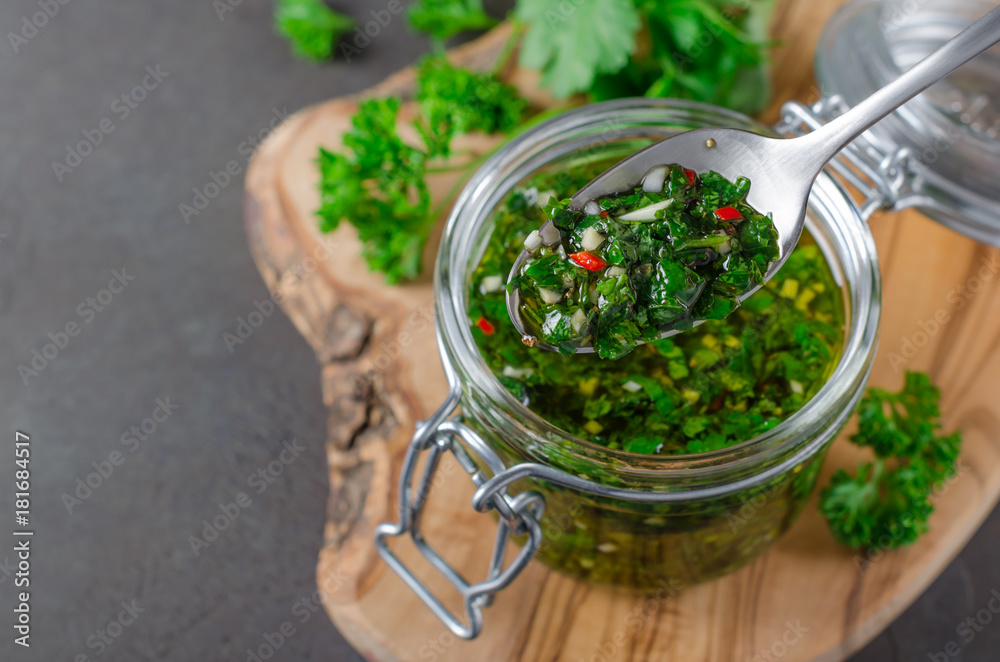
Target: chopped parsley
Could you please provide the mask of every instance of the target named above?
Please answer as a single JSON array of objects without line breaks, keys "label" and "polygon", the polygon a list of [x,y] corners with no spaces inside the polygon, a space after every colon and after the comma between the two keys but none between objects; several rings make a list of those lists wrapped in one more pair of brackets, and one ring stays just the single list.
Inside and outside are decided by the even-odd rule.
[{"label": "chopped parsley", "polygon": [[530,233],[523,244],[531,256],[507,287],[521,289],[520,313],[530,335],[524,341],[533,344],[537,338],[567,354],[582,346],[593,346],[599,358],[618,359],[669,329],[689,330],[696,320],[723,320],[739,307],[739,299],[761,284],[769,265],[778,258],[777,233],[769,216],[762,215],[745,202],[751,182],[743,177],[734,183],[711,171],[700,176],[678,165],[653,167],[635,190],[589,202],[580,212],[569,208],[569,199],[547,203],[543,209],[554,226]]},{"label": "chopped parsley", "polygon": [[602,170],[599,166],[588,170],[538,175],[522,188],[515,190],[497,212],[493,233],[472,279],[468,314],[473,334],[489,367],[508,390],[541,417],[569,433],[613,449],[637,453],[669,455],[717,450],[739,443],[772,428],[803,406],[823,385],[839,359],[843,338],[843,298],[818,247],[805,235],[778,275],[726,319],[712,320],[676,336],[649,343],[616,360],[603,360],[593,354],[564,355],[527,348],[508,319],[503,284],[529,233],[540,226],[544,216],[538,200],[546,195],[568,196]]},{"label": "chopped parsley", "polygon": [[961,433],[940,434],[939,391],[925,373],[907,372],[903,389],[897,394],[878,388],[870,388],[858,408],[858,430],[851,438],[851,443],[871,449],[875,456],[874,461],[860,464],[854,477],[842,469],[834,473],[830,485],[821,492],[820,507],[836,539],[844,545],[872,550],[896,548],[910,544],[927,530],[927,521],[934,508],[929,501],[933,491],[953,475],[961,444]]}]

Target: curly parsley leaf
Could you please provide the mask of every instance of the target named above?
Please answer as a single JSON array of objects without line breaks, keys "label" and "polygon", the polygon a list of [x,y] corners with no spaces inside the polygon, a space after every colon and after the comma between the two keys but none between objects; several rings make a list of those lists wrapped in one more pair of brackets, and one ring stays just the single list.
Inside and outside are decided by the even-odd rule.
[{"label": "curly parsley leaf", "polygon": [[429,217],[430,197],[424,177],[426,154],[404,142],[397,133],[396,122],[400,101],[395,98],[365,100],[352,120],[353,129],[343,136],[344,145],[351,150],[350,155],[339,154],[320,148],[319,164],[321,201],[318,213],[323,231],[332,231],[344,217],[356,228],[363,246],[362,253],[372,269],[384,272],[389,283],[414,278],[419,272],[422,249],[433,222]]},{"label": "curly parsley leaf", "polygon": [[[504,131],[516,125],[524,106],[513,89],[488,75],[476,74],[453,67],[441,58],[432,58],[420,65],[417,96],[423,116],[415,122],[415,128],[423,136],[426,146],[418,147],[402,140],[397,127],[401,99],[393,98],[363,100],[352,120],[352,128],[343,137],[344,148],[340,153],[320,148],[317,163],[320,174],[320,206],[317,212],[322,232],[334,231],[344,219],[355,227],[363,246],[362,253],[371,268],[383,272],[390,283],[414,279],[419,273],[423,248],[437,219],[426,181],[428,160],[450,154],[450,143],[454,136],[474,130],[493,132]],[[475,94],[479,103],[469,103],[469,94]]]},{"label": "curly parsley leaf", "polygon": [[438,39],[443,40],[465,31],[488,29],[498,22],[483,11],[481,0],[420,0],[410,7],[407,14],[410,24],[419,31],[429,34]]},{"label": "curly parsley leaf", "polygon": [[852,443],[870,447],[876,456],[876,460],[860,465],[854,477],[842,469],[835,472],[830,485],[821,492],[820,507],[838,541],[849,546],[867,548],[896,548],[910,544],[927,530],[927,521],[934,508],[929,501],[934,490],[953,475],[961,444],[960,432],[940,436],[940,392],[923,373],[907,372],[904,387],[898,394],[877,388],[870,388],[858,408],[858,430],[851,438]]},{"label": "curly parsley leaf", "polygon": [[417,125],[431,156],[447,157],[450,153],[450,142],[454,136],[474,131],[489,133],[507,132],[519,124],[526,107],[526,101],[519,96],[514,88],[501,82],[494,75],[478,73],[452,66],[443,55],[424,58],[419,68],[418,74],[420,82],[417,100],[421,107],[423,119]]},{"label": "curly parsley leaf", "polygon": [[632,0],[584,0],[577,2],[566,2],[562,0],[534,0],[529,2],[519,2],[515,11],[516,17],[525,24],[526,30],[521,47],[520,61],[522,65],[542,71],[542,82],[560,99],[575,93],[589,90],[598,74],[615,73],[624,68],[636,46],[636,35],[640,27],[640,14]]},{"label": "curly parsley leaf", "polygon": [[275,12],[275,28],[277,32],[287,38],[291,44],[295,56],[316,61],[331,60],[334,44],[338,38],[355,26],[351,19],[331,9],[321,0],[278,0]]}]

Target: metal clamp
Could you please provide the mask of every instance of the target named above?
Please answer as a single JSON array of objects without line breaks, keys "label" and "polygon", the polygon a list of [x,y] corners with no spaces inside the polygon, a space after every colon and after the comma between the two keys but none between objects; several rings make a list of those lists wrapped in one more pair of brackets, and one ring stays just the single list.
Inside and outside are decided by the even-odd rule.
[{"label": "metal clamp", "polygon": [[[477,433],[461,422],[448,418],[458,404],[459,394],[453,389],[444,404],[429,420],[418,423],[405,457],[399,484],[399,522],[378,525],[375,532],[376,549],[386,562],[450,630],[454,635],[463,639],[473,639],[480,633],[483,622],[482,608],[490,605],[494,594],[511,583],[533,557],[542,543],[542,531],[539,523],[544,511],[544,498],[536,491],[526,491],[512,497],[506,494],[506,487],[496,491],[476,509],[482,512],[495,508],[500,518],[486,580],[472,585],[426,542],[420,530],[420,518],[425,501],[433,485],[436,471],[443,453],[451,451],[478,489],[489,480],[466,450],[466,445],[480,458],[495,477],[507,468],[502,460]],[[461,623],[402,562],[389,548],[387,538],[407,534],[423,556],[459,591],[464,603],[468,625]],[[510,536],[528,534],[528,540],[511,563],[504,567],[507,546]],[[425,469],[415,489],[413,483],[418,454],[429,452]]]},{"label": "metal clamp", "polygon": [[[902,209],[917,204],[920,198],[913,188],[914,174],[911,168],[913,155],[909,148],[898,148],[888,151],[874,141],[869,133],[865,133],[846,148],[827,166],[847,183],[861,193],[863,200],[859,207],[863,219],[867,220],[878,209]],[[797,102],[788,102],[782,106],[782,120],[773,128],[780,134],[787,136],[801,136],[816,129],[845,112],[850,108],[840,96],[832,96],[821,100],[809,107]]]}]

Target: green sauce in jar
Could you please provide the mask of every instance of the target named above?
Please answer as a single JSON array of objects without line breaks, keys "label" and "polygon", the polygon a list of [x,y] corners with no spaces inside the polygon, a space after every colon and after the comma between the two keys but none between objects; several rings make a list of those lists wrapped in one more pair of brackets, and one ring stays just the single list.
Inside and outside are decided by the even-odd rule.
[{"label": "green sauce in jar", "polygon": [[540,197],[568,197],[602,169],[592,164],[575,171],[536,175],[528,184],[512,192],[496,214],[494,231],[473,277],[469,313],[476,341],[491,370],[509,391],[546,420],[569,433],[612,449],[635,453],[668,455],[705,452],[736,445],[775,426],[802,407],[822,386],[839,360],[844,328],[842,295],[819,248],[806,233],[777,276],[726,319],[710,321],[673,337],[651,342],[616,360],[599,359],[595,354],[565,355],[526,347],[507,316],[503,283],[530,232],[544,221]]}]

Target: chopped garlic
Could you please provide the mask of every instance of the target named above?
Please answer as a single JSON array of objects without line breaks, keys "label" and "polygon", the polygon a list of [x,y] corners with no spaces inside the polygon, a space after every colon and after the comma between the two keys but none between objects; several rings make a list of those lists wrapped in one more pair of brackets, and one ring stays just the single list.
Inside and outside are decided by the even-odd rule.
[{"label": "chopped garlic", "polygon": [[557,291],[545,288],[539,288],[540,295],[544,303],[548,304],[552,304],[556,303],[562,299],[562,293]]},{"label": "chopped garlic", "polygon": [[671,198],[663,201],[646,206],[632,211],[617,217],[619,221],[631,222],[642,221],[650,221],[655,220],[657,211],[664,209],[670,205],[673,201]]},{"label": "chopped garlic", "polygon": [[622,385],[623,389],[630,392],[636,392],[641,391],[643,387],[638,383],[632,380],[629,380]]},{"label": "chopped garlic", "polygon": [[503,288],[503,278],[499,275],[491,275],[482,279],[479,289],[480,293],[484,295],[498,291]]},{"label": "chopped garlic", "polygon": [[571,324],[575,332],[579,332],[587,320],[587,316],[582,309],[577,309],[574,313],[571,318]]},{"label": "chopped garlic", "polygon": [[658,193],[662,192],[667,173],[667,166],[657,166],[650,169],[643,178],[642,183],[642,188],[644,192],[651,193]]},{"label": "chopped garlic", "polygon": [[608,277],[617,277],[625,273],[625,269],[619,266],[613,266],[608,268],[606,272],[605,272]]},{"label": "chopped garlic", "polygon": [[804,388],[802,384],[795,380],[789,380],[789,387],[792,392],[797,394],[801,394],[804,392]]},{"label": "chopped garlic", "polygon": [[523,379],[529,377],[534,373],[534,369],[529,367],[525,368],[515,368],[509,365],[506,365],[501,373],[505,376],[516,379]]},{"label": "chopped garlic", "polygon": [[612,543],[602,543],[596,546],[597,551],[607,554],[613,553],[619,549],[618,546]]},{"label": "chopped garlic", "polygon": [[550,246],[556,243],[560,238],[560,232],[551,222],[547,222],[540,228],[539,235],[545,245]]},{"label": "chopped garlic", "polygon": [[536,229],[528,235],[524,242],[524,248],[530,252],[537,249],[541,246],[543,242],[539,233]]},{"label": "chopped garlic", "polygon": [[588,227],[582,234],[581,243],[582,248],[587,251],[591,251],[599,247],[605,240],[605,236],[592,227]]},{"label": "chopped garlic", "polygon": [[601,210],[600,206],[595,200],[591,200],[584,206],[583,210],[586,215],[591,216],[595,216],[600,214]]}]

